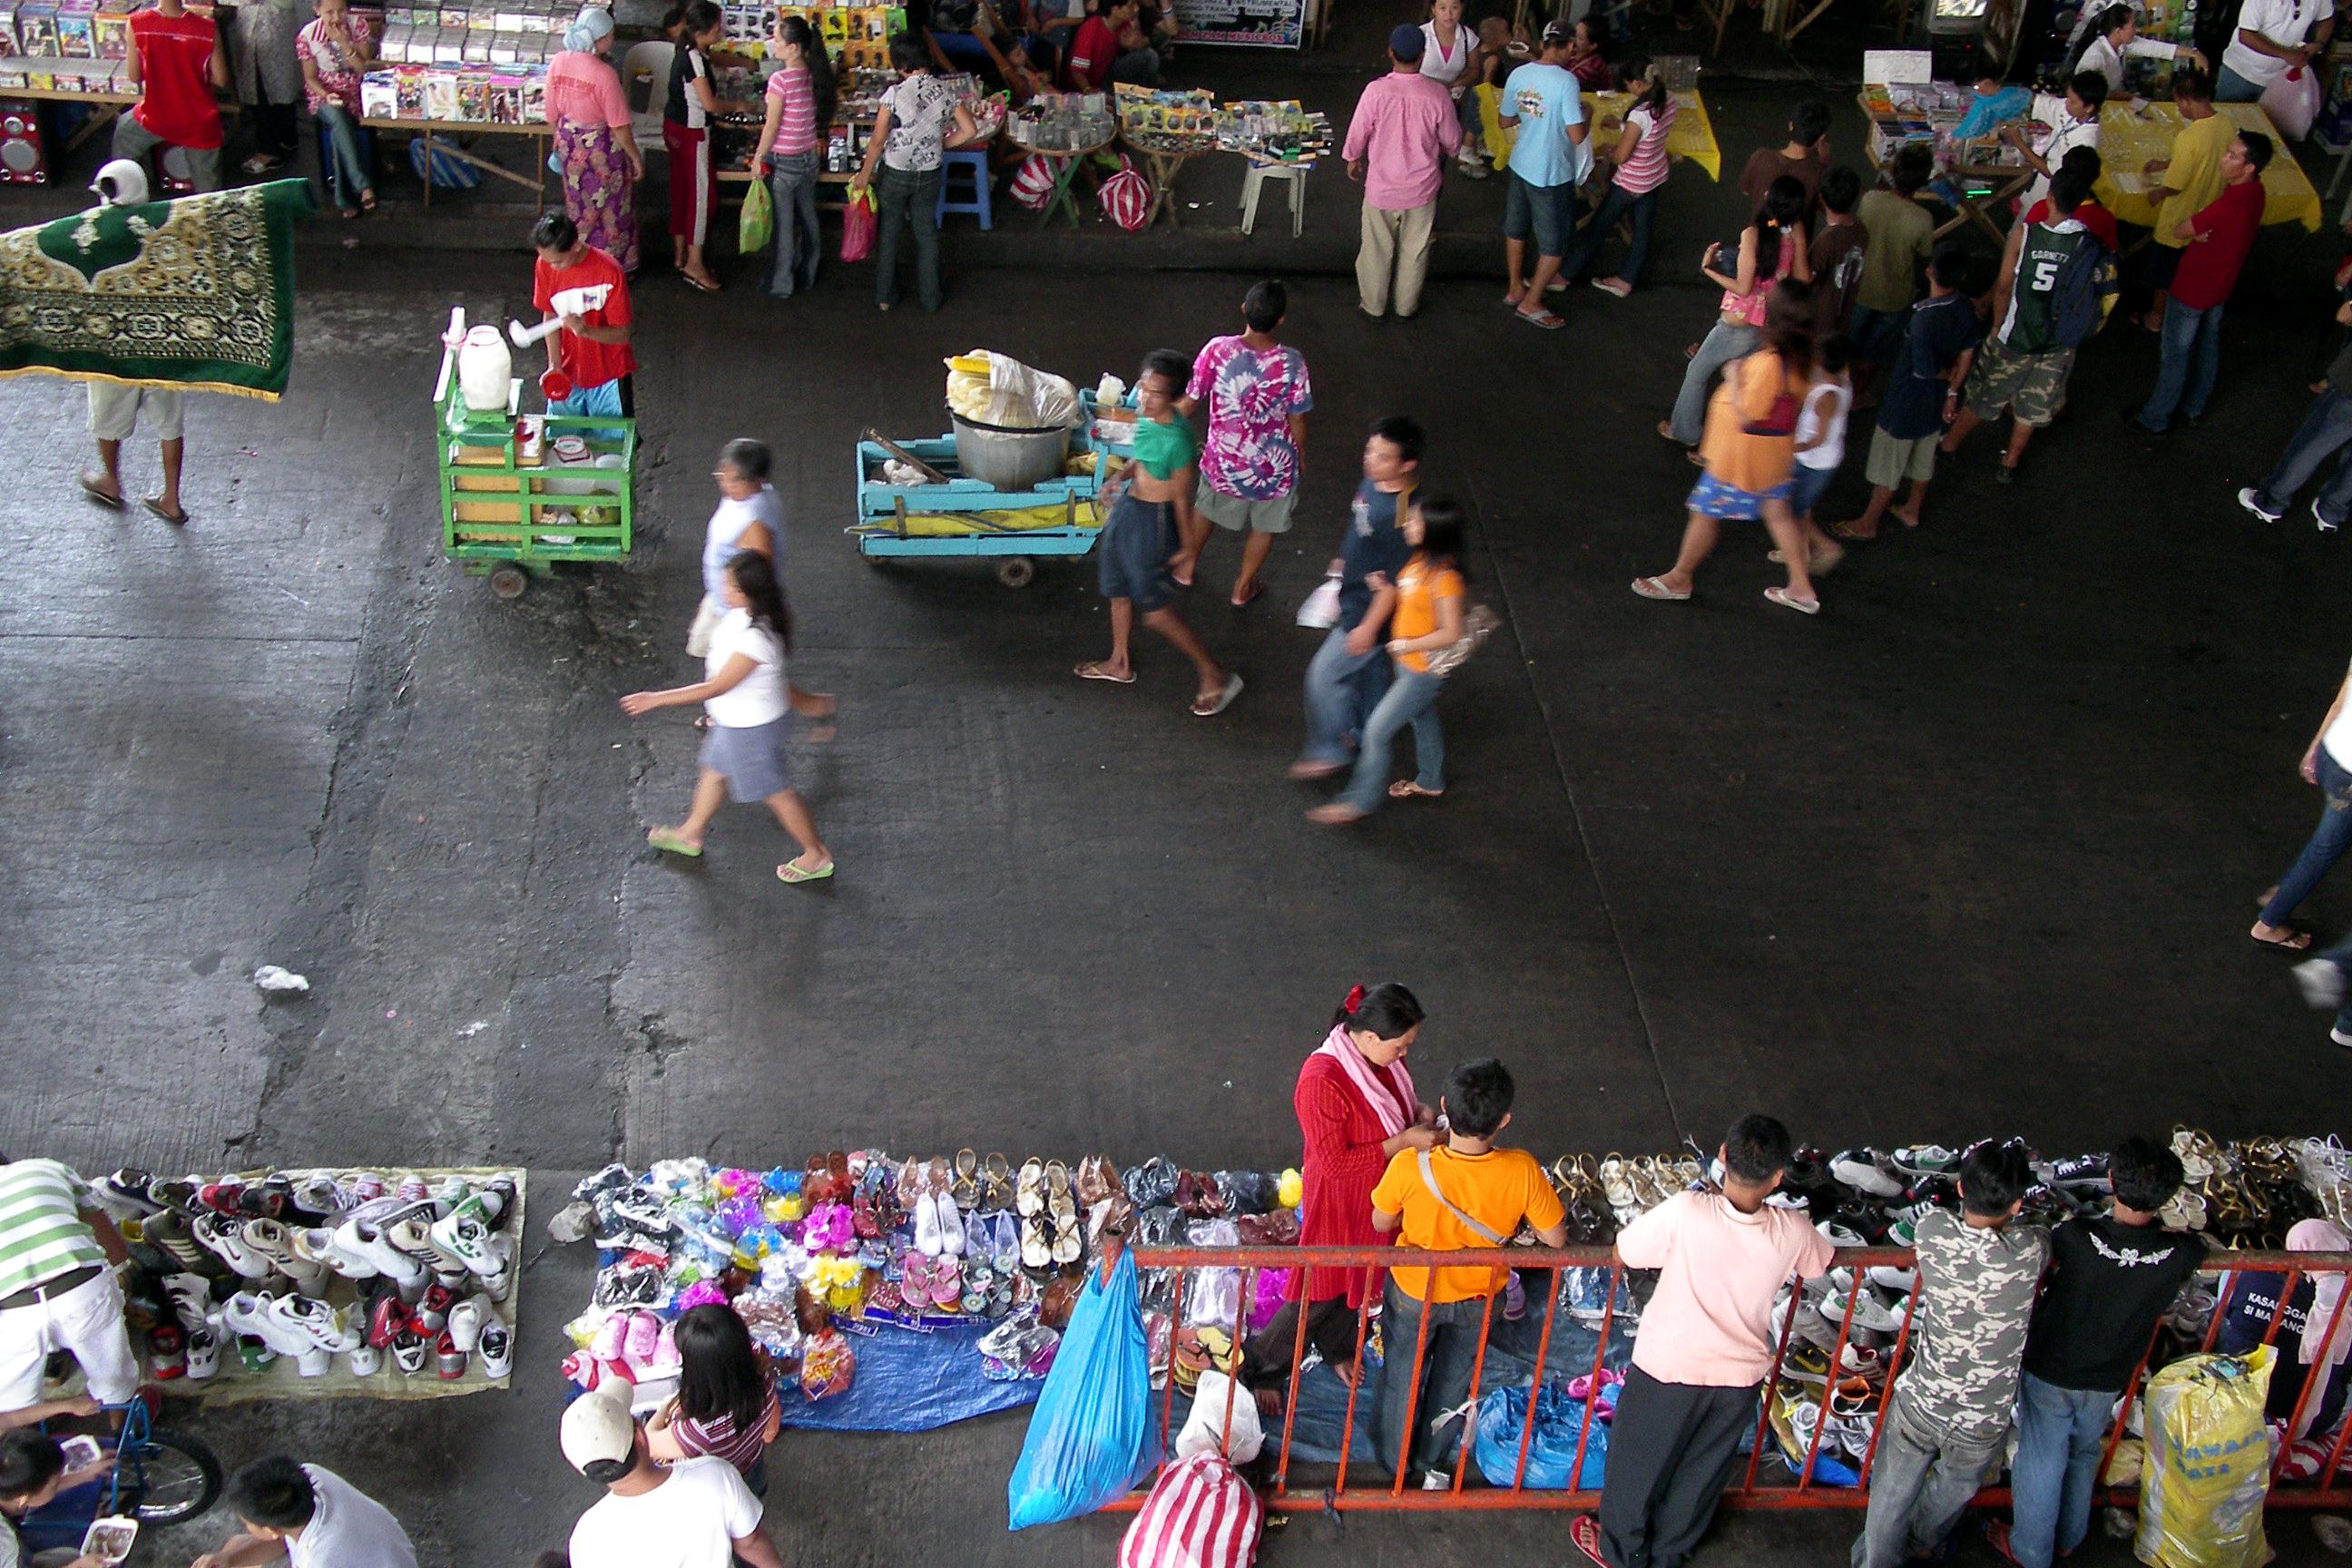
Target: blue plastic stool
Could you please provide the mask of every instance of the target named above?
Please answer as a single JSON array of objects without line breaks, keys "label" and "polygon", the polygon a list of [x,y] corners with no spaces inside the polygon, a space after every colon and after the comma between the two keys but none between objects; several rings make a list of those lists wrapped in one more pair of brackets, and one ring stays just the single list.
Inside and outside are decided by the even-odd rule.
[{"label": "blue plastic stool", "polygon": [[[318,118],[315,121],[320,163],[320,181],[325,194],[331,203],[336,199],[335,160],[331,129],[325,120]],[[364,126],[358,126],[357,131],[362,156],[372,171],[374,166],[374,147],[372,132]]]},{"label": "blue plastic stool", "polygon": [[[983,232],[992,229],[990,173],[985,151],[962,150],[943,152],[934,222],[942,222],[949,214],[975,215]],[[970,174],[973,192],[968,199],[952,199],[953,174],[960,169]]]}]

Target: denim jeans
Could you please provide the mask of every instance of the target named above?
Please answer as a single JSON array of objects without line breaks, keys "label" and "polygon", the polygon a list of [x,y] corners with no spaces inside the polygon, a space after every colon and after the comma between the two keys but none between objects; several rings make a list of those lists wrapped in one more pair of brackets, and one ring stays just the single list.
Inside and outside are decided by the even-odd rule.
[{"label": "denim jeans", "polygon": [[1916,1557],[1933,1556],[2003,1451],[2006,1432],[1981,1438],[1961,1438],[1916,1410],[1899,1388],[1882,1421],[1870,1481],[1864,1525],[1850,1554],[1852,1568],[1899,1568]]},{"label": "denim jeans", "polygon": [[1433,709],[1444,686],[1444,678],[1398,666],[1393,682],[1365,724],[1351,781],[1339,800],[1366,814],[1377,810],[1386,798],[1394,738],[1407,724],[1412,729],[1417,765],[1416,781],[1422,788],[1434,793],[1444,789],[1443,729]]},{"label": "denim jeans", "polygon": [[[2257,500],[2266,511],[2284,515],[2300,489],[2313,479],[2326,460],[2352,441],[2352,398],[2330,387],[2315,401],[2275,467],[2258,487]],[[2315,502],[2319,518],[2339,528],[2352,512],[2352,457],[2340,461]]]},{"label": "denim jeans", "polygon": [[2225,64],[2221,64],[2216,74],[2213,98],[2216,102],[2257,101],[2264,90],[2263,86],[2251,81]]},{"label": "denim jeans", "polygon": [[2218,341],[2224,308],[2221,303],[2200,310],[2185,307],[2176,299],[2169,303],[2162,321],[2160,366],[2155,387],[2134,422],[2150,433],[2164,433],[2177,406],[2189,417],[2201,416],[2218,374]]},{"label": "denim jeans", "polygon": [[2273,926],[2283,923],[2315,889],[2352,844],[2352,775],[2322,746],[2316,757],[2317,782],[2324,796],[2320,822],[2301,854],[2281,879],[2275,893],[2261,912],[2261,921]]},{"label": "denim jeans", "polygon": [[774,223],[773,258],[763,289],[770,297],[782,299],[813,288],[817,276],[821,241],[817,224],[816,194],[817,155],[814,151],[796,154],[781,154],[772,157],[770,185]]},{"label": "denim jeans", "polygon": [[[1475,1418],[1475,1412],[1451,1424],[1443,1441],[1432,1431],[1434,1421],[1467,1400],[1475,1360],[1478,1329],[1488,1309],[1486,1298],[1428,1305],[1401,1290],[1391,1275],[1385,1287],[1381,1321],[1382,1363],[1375,1426],[1378,1460],[1383,1471],[1391,1475],[1405,1443],[1408,1403],[1412,1405],[1412,1440],[1408,1470],[1443,1469],[1450,1474],[1463,1428]],[[1428,1339],[1421,1352],[1420,1381],[1414,1384],[1415,1357],[1424,1312],[1428,1319]],[[1502,1300],[1494,1300],[1494,1324],[1498,1331],[1504,1323]]]},{"label": "denim jeans", "polygon": [[347,109],[338,101],[321,104],[317,116],[328,130],[332,156],[330,168],[323,170],[331,193],[341,205],[357,206],[362,194],[373,191],[372,175],[360,143],[360,129]]},{"label": "denim jeans", "polygon": [[938,311],[942,301],[938,221],[936,205],[940,174],[937,168],[918,173],[886,166],[880,170],[877,185],[878,204],[876,296],[878,305],[895,305],[898,299],[898,259],[902,228],[913,228],[918,300],[926,311]]},{"label": "denim jeans", "polygon": [[1572,282],[1580,277],[1621,218],[1631,216],[1632,235],[1626,254],[1615,275],[1630,285],[1636,284],[1645,260],[1661,187],[1637,195],[1627,195],[1613,184],[1561,261],[1559,274]]},{"label": "denim jeans", "polygon": [[2018,1418],[2018,1445],[2011,1469],[2013,1521],[2010,1538],[2011,1551],[2022,1568],[2050,1568],[2055,1552],[2073,1552],[2087,1536],[2095,1473],[2118,1395],[2116,1392],[2085,1392],[2058,1388],[2028,1373],[2022,1375]]},{"label": "denim jeans", "polygon": [[1335,626],[1311,660],[1305,678],[1304,696],[1308,734],[1302,756],[1307,761],[1339,764],[1349,761],[1352,739],[1361,734],[1370,715],[1386,691],[1391,659],[1377,638],[1370,650],[1360,656],[1347,652],[1348,631]]},{"label": "denim jeans", "polygon": [[1696,447],[1702,438],[1707,404],[1717,372],[1727,363],[1750,353],[1762,341],[1759,328],[1726,322],[1719,319],[1688,364],[1670,418],[1674,438],[1686,447]]}]

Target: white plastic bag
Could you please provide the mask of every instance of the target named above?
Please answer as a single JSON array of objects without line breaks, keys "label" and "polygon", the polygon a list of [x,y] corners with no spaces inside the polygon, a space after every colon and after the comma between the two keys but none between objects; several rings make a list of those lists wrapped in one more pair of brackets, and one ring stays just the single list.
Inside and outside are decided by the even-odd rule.
[{"label": "white plastic bag", "polygon": [[[1258,1456],[1264,1442],[1264,1431],[1255,1396],[1249,1389],[1238,1385],[1225,1373],[1210,1367],[1200,1373],[1190,1415],[1174,1446],[1178,1458],[1219,1451],[1222,1438],[1226,1457],[1234,1464],[1245,1464]],[[1231,1402],[1229,1431],[1227,1425],[1228,1398]]]},{"label": "white plastic bag", "polygon": [[1303,627],[1328,629],[1337,625],[1340,616],[1339,596],[1340,575],[1334,574],[1328,576],[1308,595],[1297,614],[1297,624]]},{"label": "white plastic bag", "polygon": [[[963,417],[992,425],[1025,429],[1066,428],[1078,422],[1079,409],[1076,388],[1065,378],[1034,369],[1004,354],[976,348],[950,362],[948,392],[950,406]],[[964,365],[984,360],[988,367],[985,381]]]},{"label": "white plastic bag", "polygon": [[2306,67],[2293,67],[2273,81],[2261,96],[2260,106],[2284,137],[2292,142],[2301,142],[2307,137],[2323,99],[2316,73]]}]

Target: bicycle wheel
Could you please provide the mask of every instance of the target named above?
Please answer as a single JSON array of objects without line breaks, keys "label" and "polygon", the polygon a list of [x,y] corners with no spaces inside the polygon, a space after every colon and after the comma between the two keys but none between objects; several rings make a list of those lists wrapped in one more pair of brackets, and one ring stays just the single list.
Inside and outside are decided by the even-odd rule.
[{"label": "bicycle wheel", "polygon": [[218,1456],[203,1440],[155,1426],[142,1441],[126,1447],[121,1463],[124,1484],[122,1504],[132,1516],[144,1522],[162,1524],[183,1521],[202,1515],[216,1502],[223,1489],[224,1473]]}]

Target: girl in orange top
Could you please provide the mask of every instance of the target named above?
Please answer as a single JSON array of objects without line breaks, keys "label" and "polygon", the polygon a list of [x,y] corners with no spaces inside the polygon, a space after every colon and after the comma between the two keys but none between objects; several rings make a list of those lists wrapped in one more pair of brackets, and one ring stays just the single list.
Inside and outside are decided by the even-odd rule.
[{"label": "girl in orange top", "polygon": [[1644,598],[1669,601],[1689,600],[1696,570],[1717,543],[1722,520],[1763,520],[1787,567],[1789,584],[1764,592],[1775,603],[1811,616],[1821,609],[1808,573],[1809,552],[1790,503],[1795,462],[1794,434],[1800,408],[1810,382],[1814,355],[1811,290],[1793,279],[1775,283],[1768,301],[1761,346],[1728,366],[1710,402],[1700,452],[1706,473],[1690,493],[1685,531],[1677,562],[1668,573],[1635,580],[1632,590]]},{"label": "girl in orange top", "polygon": [[[1465,623],[1466,589],[1461,566],[1463,532],[1461,509],[1449,500],[1433,500],[1408,507],[1400,528],[1412,554],[1398,574],[1387,649],[1394,662],[1394,680],[1366,722],[1349,784],[1337,800],[1308,812],[1310,821],[1339,826],[1362,819],[1377,808],[1383,794],[1391,798],[1437,798],[1444,793],[1443,731],[1433,710],[1445,679],[1431,670],[1430,654],[1460,641]],[[1413,732],[1417,766],[1416,777],[1388,783],[1393,739],[1409,723]],[[1375,591],[1387,584],[1374,580]]]}]

